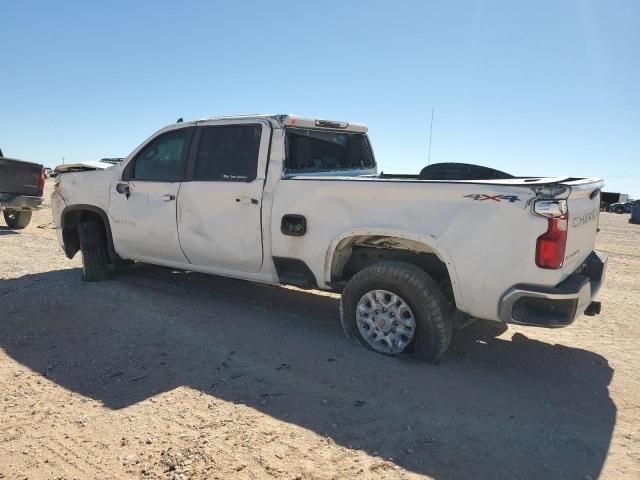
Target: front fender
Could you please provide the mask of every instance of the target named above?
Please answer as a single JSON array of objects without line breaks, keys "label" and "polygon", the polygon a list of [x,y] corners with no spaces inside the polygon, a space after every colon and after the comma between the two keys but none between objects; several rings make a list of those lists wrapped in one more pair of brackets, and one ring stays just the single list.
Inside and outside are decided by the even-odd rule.
[{"label": "front fender", "polygon": [[103,223],[105,230],[108,252],[111,259],[120,258],[115,250],[111,230],[110,223],[107,215],[105,211],[99,207],[93,205],[83,204],[74,204],[64,208],[61,215],[61,220],[62,236],[64,243],[63,247],[68,258],[72,258],[79,249],[79,242],[72,239],[76,237],[70,233],[71,230],[77,230],[77,224],[82,218],[83,212],[90,212],[99,216]]}]

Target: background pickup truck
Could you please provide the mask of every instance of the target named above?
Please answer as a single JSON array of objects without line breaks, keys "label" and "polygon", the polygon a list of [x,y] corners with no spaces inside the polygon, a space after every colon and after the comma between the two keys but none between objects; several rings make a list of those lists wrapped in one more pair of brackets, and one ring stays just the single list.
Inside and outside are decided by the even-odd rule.
[{"label": "background pickup truck", "polygon": [[450,345],[452,328],[466,324],[472,319],[490,320],[497,325],[513,323],[551,327],[568,326],[580,313],[599,313],[599,303],[592,301],[602,281],[607,258],[593,250],[598,226],[601,178],[513,178],[492,170],[469,166],[456,169],[430,166],[418,175],[379,175],[365,125],[274,115],[211,119],[171,125],[157,132],[115,167],[100,162],[58,166],[58,180],[51,201],[58,238],[68,258],[82,250],[84,280],[105,280],[125,259],[262,282],[285,284],[341,292],[341,320],[348,339],[383,354],[409,353],[436,362]]},{"label": "background pickup truck", "polygon": [[32,211],[41,205],[45,181],[45,171],[42,165],[3,157],[0,149],[0,211],[3,211],[5,221],[10,228],[15,229],[25,228],[31,220]]}]

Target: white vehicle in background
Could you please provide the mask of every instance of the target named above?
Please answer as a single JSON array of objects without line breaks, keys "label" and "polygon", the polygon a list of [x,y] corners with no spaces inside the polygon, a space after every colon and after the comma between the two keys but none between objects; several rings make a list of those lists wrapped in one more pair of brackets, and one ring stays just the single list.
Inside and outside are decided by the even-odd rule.
[{"label": "white vehicle in background", "polygon": [[262,282],[341,292],[341,318],[346,336],[359,344],[385,354],[411,353],[436,362],[450,345],[452,328],[477,318],[501,325],[512,323],[549,327],[566,326],[582,313],[599,313],[600,303],[592,301],[601,284],[607,256],[593,251],[599,216],[601,178],[534,177],[516,178],[477,166],[432,165],[416,176],[378,174],[366,127],[362,125],[278,115],[259,115],[201,120],[170,125],[155,133],[119,164],[90,163],[59,166],[57,184],[52,197],[53,214],[60,244],[69,258],[82,251],[84,280],[105,280],[125,259]]}]

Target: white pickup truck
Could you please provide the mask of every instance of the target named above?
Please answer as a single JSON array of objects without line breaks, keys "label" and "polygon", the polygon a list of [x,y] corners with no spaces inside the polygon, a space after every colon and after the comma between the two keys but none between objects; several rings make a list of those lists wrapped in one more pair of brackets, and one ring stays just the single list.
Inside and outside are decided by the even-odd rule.
[{"label": "white pickup truck", "polygon": [[430,167],[416,176],[378,174],[365,125],[306,119],[289,115],[255,115],[180,122],[157,131],[118,165],[85,163],[61,166],[52,199],[53,214],[60,244],[69,258],[82,251],[84,280],[103,280],[126,261],[137,261],[261,282],[341,292],[341,321],[348,339],[384,354],[413,354],[429,361],[437,361],[450,345],[452,328],[474,319],[548,327],[568,326],[580,313],[599,314],[600,304],[593,301],[604,276],[606,256],[593,250],[599,215],[601,179],[556,177],[502,178],[490,169],[458,170],[457,175],[429,175]]}]

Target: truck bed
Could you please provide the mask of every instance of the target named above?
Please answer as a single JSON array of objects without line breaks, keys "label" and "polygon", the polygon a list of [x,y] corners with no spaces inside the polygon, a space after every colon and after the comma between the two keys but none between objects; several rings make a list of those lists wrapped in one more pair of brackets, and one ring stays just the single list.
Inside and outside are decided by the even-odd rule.
[{"label": "truck bed", "polygon": [[[326,273],[332,271],[333,257],[327,257],[327,244],[332,252],[338,244],[353,240],[354,245],[374,246],[378,238],[394,237],[416,251],[435,254],[448,267],[458,308],[474,317],[494,320],[498,318],[498,300],[513,284],[526,283],[554,287],[572,274],[593,250],[599,210],[599,191],[603,184],[599,178],[537,177],[490,180],[421,180],[416,178],[375,176],[363,177],[293,176],[281,181],[275,191],[272,218],[280,219],[289,212],[305,217],[309,234],[301,237],[282,236],[279,221],[272,224],[273,256],[304,258],[322,288],[333,279]],[[569,228],[564,265],[559,269],[541,269],[536,264],[536,239],[548,230],[548,220],[532,212],[531,203],[545,196],[567,198],[569,213]]]}]

